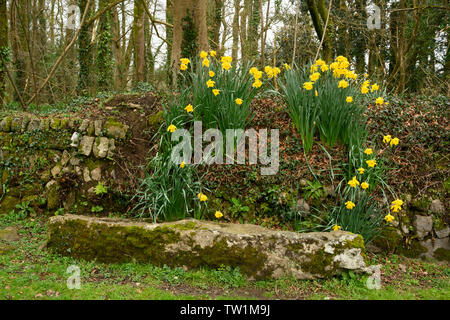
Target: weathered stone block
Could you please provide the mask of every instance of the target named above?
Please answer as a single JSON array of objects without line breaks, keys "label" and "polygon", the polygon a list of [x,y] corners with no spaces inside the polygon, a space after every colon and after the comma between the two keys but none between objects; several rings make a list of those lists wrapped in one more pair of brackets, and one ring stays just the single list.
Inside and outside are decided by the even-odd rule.
[{"label": "weathered stone block", "polygon": [[203,266],[214,268],[224,265],[239,267],[242,272],[255,279],[274,278],[292,276],[298,279],[309,279],[333,276],[345,270],[352,270],[356,272],[368,272],[365,259],[363,238],[359,235],[341,231],[313,233],[299,233],[269,230],[259,226],[247,224],[232,224],[193,220],[186,220],[158,224],[139,222],[129,220],[69,215],[50,217],[47,247],[57,253],[83,259],[114,263],[134,261],[161,266],[166,265],[173,267],[197,268]]},{"label": "weathered stone block", "polygon": [[105,123],[104,126],[105,132],[106,130],[106,135],[111,138],[115,138],[124,139],[126,136],[129,126],[123,124],[118,121],[113,117],[109,117]]},{"label": "weathered stone block", "polygon": [[83,136],[81,139],[79,147],[79,152],[84,155],[88,157],[91,153],[93,145],[95,138],[90,136]]},{"label": "weathered stone block", "polygon": [[93,153],[96,158],[103,158],[107,156],[108,151],[109,139],[105,137],[97,137],[95,140],[93,147]]}]

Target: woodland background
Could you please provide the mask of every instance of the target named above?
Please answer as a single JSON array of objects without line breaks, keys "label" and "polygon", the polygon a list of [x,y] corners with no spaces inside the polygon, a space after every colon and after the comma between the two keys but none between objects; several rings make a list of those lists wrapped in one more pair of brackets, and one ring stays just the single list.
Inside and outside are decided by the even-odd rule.
[{"label": "woodland background", "polygon": [[[303,65],[314,58],[322,38],[320,57],[329,62],[337,55],[347,56],[359,75],[366,73],[383,83],[394,93],[417,92],[428,94],[448,94],[450,62],[449,43],[449,0],[302,0],[80,0],[0,0],[0,99],[3,104],[20,103],[25,109],[28,104],[51,104],[69,99],[77,95],[92,95],[106,91],[124,91],[142,83],[150,83],[157,88],[167,88],[175,84],[174,75],[178,70],[179,57],[192,57],[202,50],[216,50],[219,55],[231,55],[234,61],[251,61],[257,66],[291,64]],[[373,4],[381,8],[381,29],[369,29],[366,24]]]}]

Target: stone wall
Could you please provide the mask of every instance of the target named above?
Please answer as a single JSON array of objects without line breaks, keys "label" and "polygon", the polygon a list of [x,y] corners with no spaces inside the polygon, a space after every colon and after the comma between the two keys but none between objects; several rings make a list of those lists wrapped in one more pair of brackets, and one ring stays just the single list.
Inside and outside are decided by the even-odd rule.
[{"label": "stone wall", "polygon": [[[122,123],[117,117],[111,116],[101,119],[86,119],[66,117],[55,117],[43,118],[20,114],[22,115],[4,117],[0,122],[0,175],[3,188],[0,203],[0,214],[9,213],[18,204],[24,202],[36,209],[52,213],[63,208],[68,212],[83,213],[102,212],[108,208],[113,212],[122,210],[124,201],[120,197],[124,189],[119,186],[128,183],[118,176],[118,172],[121,168],[117,152],[120,147],[127,144],[131,138],[130,124]],[[107,188],[100,194],[96,193],[96,188],[99,184]]]}]

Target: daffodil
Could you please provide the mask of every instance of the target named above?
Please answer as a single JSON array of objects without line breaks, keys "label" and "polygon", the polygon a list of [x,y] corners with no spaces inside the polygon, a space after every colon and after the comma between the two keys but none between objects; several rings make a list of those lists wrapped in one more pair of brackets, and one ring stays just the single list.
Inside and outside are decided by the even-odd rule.
[{"label": "daffodil", "polygon": [[353,98],[351,96],[347,96],[349,97],[346,97],[346,102],[349,103],[353,102]]},{"label": "daffodil", "polygon": [[280,75],[281,71],[278,67],[274,67],[273,70],[273,76],[276,77],[279,73]]},{"label": "daffodil", "polygon": [[339,226],[336,224],[335,224],[332,229],[333,231],[337,231],[341,229],[341,226]]},{"label": "daffodil", "polygon": [[219,219],[224,216],[223,215],[220,211],[219,211],[217,211],[215,212],[215,216],[218,220]]},{"label": "daffodil", "polygon": [[392,137],[390,136],[392,135],[387,135],[383,137],[383,142],[385,143],[389,143],[390,142]]},{"label": "daffodil", "polygon": [[368,86],[362,86],[361,91],[362,94],[366,94],[370,91],[369,90]]},{"label": "daffodil", "polygon": [[211,57],[215,57],[216,55],[216,51],[210,51],[209,53]]},{"label": "daffodil", "polygon": [[207,58],[208,54],[207,52],[203,51],[201,51],[200,54],[200,58],[204,59]]},{"label": "daffodil", "polygon": [[374,152],[373,151],[372,148],[366,148],[364,152],[365,154],[370,155]]},{"label": "daffodil", "polygon": [[184,168],[185,166],[185,162],[184,161],[180,164],[180,168]]},{"label": "daffodil", "polygon": [[339,81],[338,86],[338,88],[347,88],[348,86],[348,82],[344,80],[340,80],[342,81]]},{"label": "daffodil", "polygon": [[384,99],[382,97],[378,97],[375,102],[376,102],[377,105],[382,105],[384,103]]},{"label": "daffodil", "polygon": [[313,82],[317,81],[319,79],[320,75],[320,73],[316,72],[314,74],[313,72],[310,76],[310,80]]},{"label": "daffodil", "polygon": [[358,185],[360,184],[358,180],[357,180],[355,175],[352,179],[352,180],[349,181],[348,184],[349,185],[354,188]]},{"label": "daffodil", "polygon": [[228,71],[231,67],[231,64],[227,62],[223,63],[222,62],[222,67],[223,69]]},{"label": "daffodil", "polygon": [[391,214],[387,214],[389,215],[386,215],[384,219],[385,219],[386,222],[390,223],[394,220],[394,216],[391,215]]},{"label": "daffodil", "polygon": [[200,201],[204,202],[208,200],[206,199],[208,199],[206,195],[201,192],[199,193],[198,193],[197,197]]},{"label": "daffodil", "polygon": [[371,92],[379,90],[379,88],[378,84],[373,84],[371,87]]},{"label": "daffodil", "polygon": [[313,82],[306,82],[303,84],[303,88],[307,90],[311,90],[313,87]]},{"label": "daffodil", "polygon": [[291,67],[286,63],[284,63],[284,66],[287,71],[291,69]]},{"label": "daffodil", "polygon": [[253,75],[259,70],[255,67],[252,67],[251,69],[250,67],[249,74]]},{"label": "daffodil", "polygon": [[318,59],[315,63],[315,65],[321,66],[326,64],[326,62],[324,60],[320,59]]},{"label": "daffodil", "polygon": [[262,82],[258,79],[256,79],[254,83],[253,82],[252,87],[257,88],[261,87],[262,86]]},{"label": "daffodil", "polygon": [[355,203],[354,203],[351,201],[347,201],[345,204],[346,208],[350,210],[351,210],[356,206]]},{"label": "daffodil", "polygon": [[403,201],[402,200],[397,198],[397,199],[393,201],[390,208],[393,212],[397,212],[403,209],[400,207],[403,205]]},{"label": "daffodil", "polygon": [[208,88],[213,87],[214,87],[215,83],[215,81],[214,81],[210,79],[209,79],[206,84],[207,84],[207,86]]},{"label": "daffodil", "polygon": [[174,125],[172,124],[168,126],[167,131],[173,133],[176,129],[177,131],[177,127]]},{"label": "daffodil", "polygon": [[255,80],[258,80],[262,78],[263,72],[259,70],[256,70],[254,74],[253,75]]},{"label": "daffodil", "polygon": [[209,68],[210,64],[210,63],[209,59],[205,58],[204,60],[203,58],[202,65],[202,66],[207,67]]},{"label": "daffodil", "polygon": [[238,98],[236,98],[235,101],[236,104],[241,105],[242,105],[243,101],[242,99]]},{"label": "daffodil", "polygon": [[376,164],[376,160],[372,159],[373,160],[366,160],[366,162],[368,166],[373,168],[373,166],[374,168]]},{"label": "daffodil", "polygon": [[215,75],[214,71],[210,70],[208,73],[208,74],[211,78],[215,76]]},{"label": "daffodil", "polygon": [[215,97],[216,96],[220,93],[220,90],[216,89],[213,89],[212,91]]},{"label": "daffodil", "polygon": [[315,91],[315,95],[317,98],[318,94],[318,91],[316,89]]},{"label": "daffodil", "polygon": [[364,168],[360,168],[356,170],[360,173],[358,174],[362,174],[360,175],[364,174],[365,170]]},{"label": "daffodil", "polygon": [[180,70],[185,71],[187,69],[187,65],[185,64],[181,64],[180,66]]},{"label": "daffodil", "polygon": [[361,188],[363,189],[367,189],[369,186],[370,185],[366,182],[362,182],[361,184]]},{"label": "daffodil", "polygon": [[188,65],[190,62],[191,61],[187,58],[181,58],[180,60],[181,64],[183,64]]},{"label": "daffodil", "polygon": [[399,139],[397,138],[393,138],[390,142],[390,146],[397,145],[399,144]]},{"label": "daffodil", "polygon": [[231,63],[232,61],[232,57],[230,56],[224,56],[221,58],[221,62],[224,63]]},{"label": "daffodil", "polygon": [[328,70],[329,69],[328,65],[324,64],[322,66],[321,64],[321,68],[320,66],[322,72],[324,72]]},{"label": "daffodil", "polygon": [[189,105],[187,105],[184,109],[187,113],[192,112],[193,112],[193,107],[190,103]]}]

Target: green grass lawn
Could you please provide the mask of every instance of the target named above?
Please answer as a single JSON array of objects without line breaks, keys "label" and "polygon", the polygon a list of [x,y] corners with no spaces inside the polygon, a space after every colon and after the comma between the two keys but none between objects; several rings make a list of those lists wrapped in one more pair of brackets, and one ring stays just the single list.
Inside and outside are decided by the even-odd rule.
[{"label": "green grass lawn", "polygon": [[[308,281],[291,279],[283,279],[268,281],[250,281],[238,271],[225,266],[216,270],[206,269],[187,271],[180,268],[157,267],[147,264],[105,264],[76,260],[51,254],[44,247],[47,233],[46,218],[40,218],[20,220],[13,215],[2,215],[0,219],[0,230],[12,225],[19,229],[20,240],[12,242],[0,241],[0,299],[187,299],[415,299],[450,299],[450,266],[444,264],[408,259],[395,255],[385,255],[369,256],[372,264],[381,264],[382,289],[378,290],[366,288],[367,277],[348,273],[332,279]],[[66,271],[70,265],[78,265],[81,273],[81,289],[71,289],[67,288],[67,280],[71,274]]]}]

